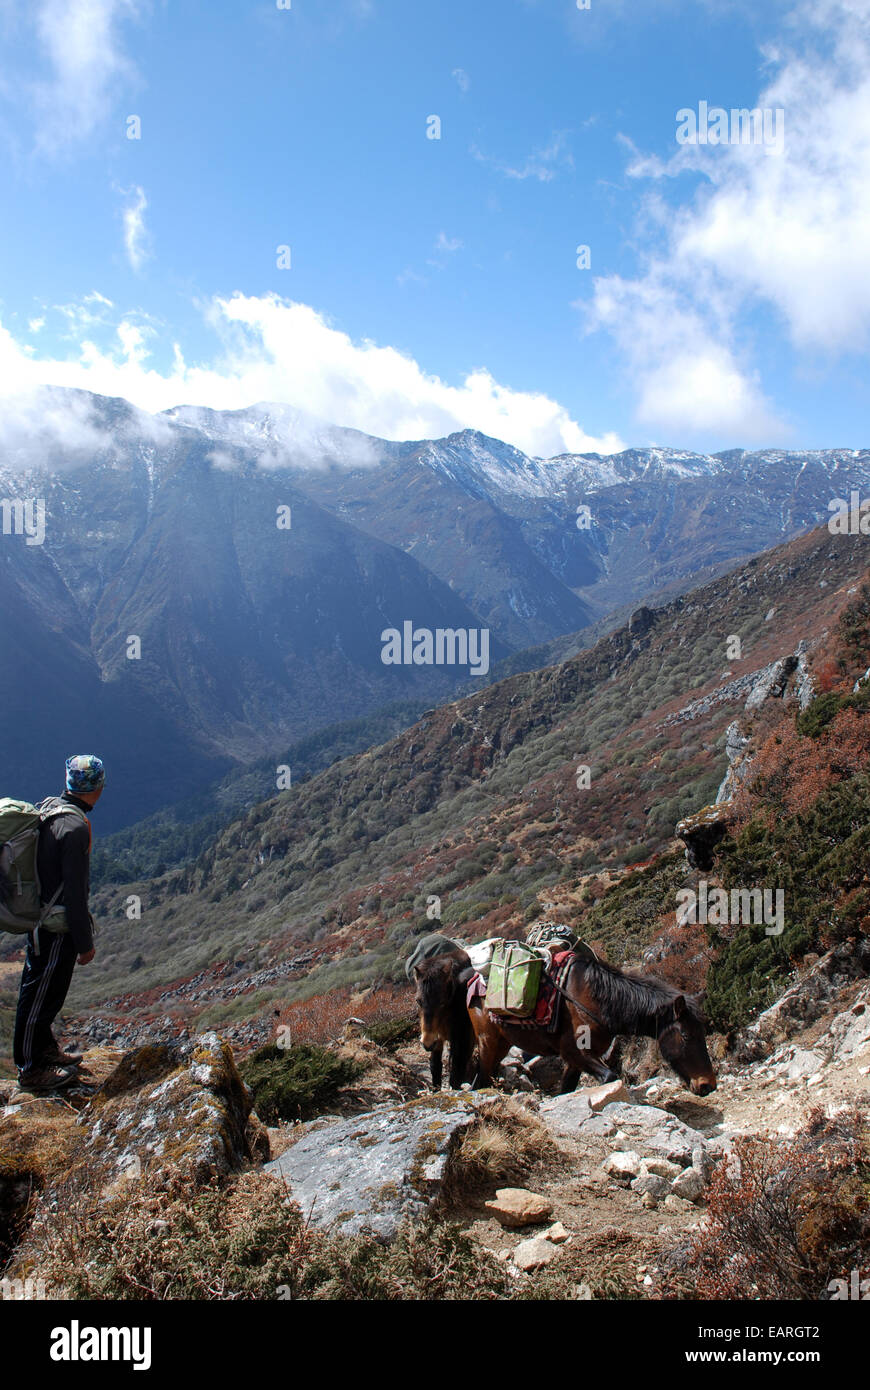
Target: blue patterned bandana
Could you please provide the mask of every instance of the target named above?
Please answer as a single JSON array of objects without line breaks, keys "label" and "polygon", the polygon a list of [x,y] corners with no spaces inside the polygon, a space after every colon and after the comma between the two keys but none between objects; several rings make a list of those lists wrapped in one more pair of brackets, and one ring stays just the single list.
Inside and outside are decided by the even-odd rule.
[{"label": "blue patterned bandana", "polygon": [[66,761],[66,789],[73,793],[91,793],[103,787],[105,780],[105,773],[102,761],[94,755],[75,755]]}]

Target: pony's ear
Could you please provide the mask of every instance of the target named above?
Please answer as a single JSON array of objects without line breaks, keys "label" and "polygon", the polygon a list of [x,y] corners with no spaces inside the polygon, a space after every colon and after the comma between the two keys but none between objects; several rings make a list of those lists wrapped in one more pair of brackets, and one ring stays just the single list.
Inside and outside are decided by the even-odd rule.
[{"label": "pony's ear", "polygon": [[684,995],[680,994],[675,997],[673,1001],[673,1012],[675,1020],[683,1017],[687,1010],[686,1001]]}]

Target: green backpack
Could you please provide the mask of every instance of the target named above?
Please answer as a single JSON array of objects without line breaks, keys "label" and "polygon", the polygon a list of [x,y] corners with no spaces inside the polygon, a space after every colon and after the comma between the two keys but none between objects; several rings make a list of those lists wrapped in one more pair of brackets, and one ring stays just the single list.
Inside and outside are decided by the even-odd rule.
[{"label": "green backpack", "polygon": [[87,823],[87,818],[81,810],[67,802],[52,800],[43,804],[42,809],[28,802],[0,797],[0,929],[16,934],[30,933],[43,926],[54,933],[68,931],[63,908],[50,915],[62,891],[62,883],[48,903],[43,904],[37,865],[37,849],[41,824],[58,815],[74,814]]}]

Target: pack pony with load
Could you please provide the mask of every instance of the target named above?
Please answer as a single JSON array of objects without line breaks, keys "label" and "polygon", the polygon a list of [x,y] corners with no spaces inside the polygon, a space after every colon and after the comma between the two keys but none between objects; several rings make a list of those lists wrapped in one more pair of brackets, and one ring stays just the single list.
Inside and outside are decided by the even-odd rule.
[{"label": "pack pony with load", "polygon": [[[523,943],[484,943],[492,949],[488,964],[482,962],[480,946],[467,951],[448,939],[450,961],[439,966],[437,953],[419,960],[414,969],[421,1020],[421,1040],[436,1034],[451,1043],[451,1057],[455,1036],[460,1062],[470,1051],[467,1037],[458,1022],[461,1002],[477,1043],[478,1063],[473,1085],[485,1087],[512,1046],[541,1055],[559,1055],[566,1064],[560,1091],[573,1091],[583,1071],[604,1083],[618,1078],[603,1059],[618,1035],[653,1037],[663,1058],[694,1094],[705,1096],[716,1088],[716,1075],[706,1047],[704,1018],[698,1000],[653,976],[620,970],[601,960],[566,928],[547,939],[544,923]],[[522,983],[515,992],[501,975],[495,1008],[491,985],[493,960],[499,946],[532,947],[540,953],[542,986],[531,1008],[528,991],[520,1006],[526,1010],[524,1015],[497,1006],[504,1000],[513,1007],[526,988]],[[461,1067],[451,1067],[451,1085],[462,1085]],[[528,956],[517,953],[517,964],[528,968]],[[514,960],[514,953],[502,951],[501,960]]]}]

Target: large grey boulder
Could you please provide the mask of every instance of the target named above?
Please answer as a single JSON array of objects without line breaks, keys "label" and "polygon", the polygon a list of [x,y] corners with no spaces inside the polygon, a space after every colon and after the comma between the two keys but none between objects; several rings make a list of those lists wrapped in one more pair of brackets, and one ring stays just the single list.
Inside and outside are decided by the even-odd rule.
[{"label": "large grey boulder", "polygon": [[288,1184],[291,1196],[314,1225],[337,1230],[342,1234],[357,1234],[367,1227],[386,1242],[394,1238],[403,1219],[420,1219],[438,1198],[450,1155],[460,1134],[494,1098],[467,1093],[420,1096],[404,1103],[379,1107],[368,1113],[309,1131],[277,1159],[265,1165],[263,1171]]}]

